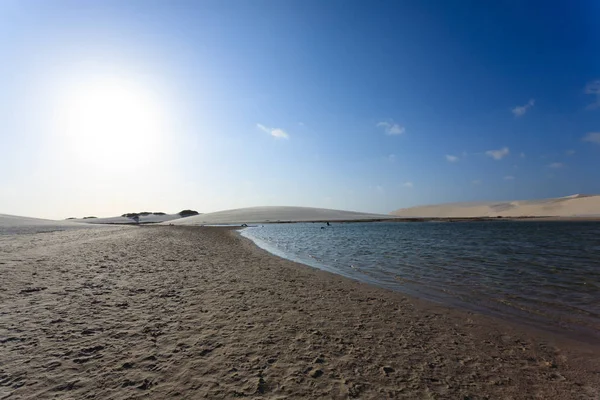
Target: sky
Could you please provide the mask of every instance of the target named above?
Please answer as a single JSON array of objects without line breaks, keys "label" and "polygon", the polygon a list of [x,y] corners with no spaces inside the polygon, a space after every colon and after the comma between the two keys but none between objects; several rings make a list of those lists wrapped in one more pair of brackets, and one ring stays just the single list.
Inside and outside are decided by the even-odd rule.
[{"label": "sky", "polygon": [[600,24],[599,1],[314,1],[310,0],[230,1],[54,1],[4,0],[0,2],[0,213],[58,219],[71,217],[120,215],[127,212],[195,210],[205,212],[261,205],[309,206],[383,213],[410,206],[451,202],[528,199],[600,193]]}]

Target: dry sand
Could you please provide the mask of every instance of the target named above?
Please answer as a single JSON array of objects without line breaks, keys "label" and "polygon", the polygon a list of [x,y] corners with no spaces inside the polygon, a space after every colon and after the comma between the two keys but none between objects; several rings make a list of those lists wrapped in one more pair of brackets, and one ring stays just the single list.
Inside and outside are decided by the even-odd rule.
[{"label": "dry sand", "polygon": [[394,217],[387,215],[367,213],[349,211],[304,207],[278,206],[265,206],[263,207],[253,207],[221,211],[194,216],[171,222],[175,225],[191,225],[224,224],[258,223],[279,222],[335,221],[349,221],[391,219]]},{"label": "dry sand", "polygon": [[562,339],[522,328],[500,320],[438,306],[271,256],[234,232],[219,228],[149,226],[145,227],[116,227],[24,235],[0,236],[0,399],[89,399],[246,398],[477,399],[598,399],[600,395],[600,347]]},{"label": "dry sand", "polygon": [[69,221],[60,221],[44,219],[26,217],[3,214],[0,214],[0,235],[6,235],[47,232],[74,229],[80,229],[93,226],[85,223],[77,223]]},{"label": "dry sand", "polygon": [[394,211],[391,215],[407,218],[461,218],[494,217],[500,216],[505,217],[600,217],[600,195],[572,195],[564,197],[548,199],[500,202],[454,203],[407,208]]}]

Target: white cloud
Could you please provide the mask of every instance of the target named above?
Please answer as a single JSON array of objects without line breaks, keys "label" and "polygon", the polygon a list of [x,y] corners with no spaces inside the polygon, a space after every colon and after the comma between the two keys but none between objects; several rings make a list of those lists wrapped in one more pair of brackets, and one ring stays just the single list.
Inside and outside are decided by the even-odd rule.
[{"label": "white cloud", "polygon": [[507,180],[513,180],[516,178],[513,176],[509,175],[507,176],[506,176],[502,179]]},{"label": "white cloud", "polygon": [[413,183],[409,181],[406,182],[402,185],[403,187],[412,188],[414,187]]},{"label": "white cloud", "polygon": [[572,150],[567,150],[565,154],[568,156],[571,156],[575,154],[576,152],[577,151],[570,149]]},{"label": "white cloud", "polygon": [[396,161],[396,155],[394,154],[390,154],[387,158],[389,162],[393,163],[394,162]]},{"label": "white cloud", "polygon": [[277,138],[280,138],[289,139],[289,135],[284,131],[282,129],[276,128],[271,131],[271,135]]},{"label": "white cloud", "polygon": [[389,135],[400,135],[404,133],[405,133],[405,128],[393,122],[380,122],[375,126],[383,128],[386,134]]},{"label": "white cloud", "polygon": [[596,96],[596,100],[592,103],[587,106],[587,109],[592,109],[600,107],[600,80],[598,80],[587,83],[584,89],[584,93],[587,94]]},{"label": "white cloud", "polygon": [[445,157],[448,162],[455,162],[459,161],[459,157],[452,155],[446,155]]},{"label": "white cloud", "polygon": [[479,185],[483,182],[479,179],[475,179],[477,180],[473,180],[471,183],[474,185]]},{"label": "white cloud", "polygon": [[516,117],[520,117],[524,115],[529,109],[535,105],[535,101],[534,99],[530,99],[528,103],[522,106],[517,106],[511,109],[511,111],[515,116]]},{"label": "white cloud", "polygon": [[380,194],[384,194],[385,192],[384,188],[382,187],[384,186],[378,185],[377,185],[375,189],[376,189],[376,191]]},{"label": "white cloud", "polygon": [[599,144],[600,144],[600,132],[590,132],[582,139],[583,141],[588,142]]},{"label": "white cloud", "polygon": [[289,139],[289,134],[287,133],[283,130],[279,128],[270,128],[265,126],[261,124],[257,124],[256,127],[265,132],[278,139]]},{"label": "white cloud", "polygon": [[550,168],[558,169],[564,167],[564,164],[559,162],[555,162],[550,164],[547,166]]},{"label": "white cloud", "polygon": [[525,158],[526,157],[525,153],[521,152],[520,155],[521,158]]},{"label": "white cloud", "polygon": [[503,148],[496,150],[490,150],[485,152],[486,155],[496,160],[500,160],[508,155],[510,152],[508,147],[503,147]]}]

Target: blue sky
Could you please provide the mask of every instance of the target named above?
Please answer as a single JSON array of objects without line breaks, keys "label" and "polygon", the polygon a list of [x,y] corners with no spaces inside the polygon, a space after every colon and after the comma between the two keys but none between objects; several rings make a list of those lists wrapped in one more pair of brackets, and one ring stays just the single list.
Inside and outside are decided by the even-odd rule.
[{"label": "blue sky", "polygon": [[0,213],[57,218],[88,215],[107,216],[141,210],[175,212],[188,207],[204,212],[255,205],[296,205],[382,212],[415,205],[462,201],[524,199],[600,192],[600,28],[596,21],[600,8],[597,1],[554,2],[341,1],[16,1],[0,3]]}]

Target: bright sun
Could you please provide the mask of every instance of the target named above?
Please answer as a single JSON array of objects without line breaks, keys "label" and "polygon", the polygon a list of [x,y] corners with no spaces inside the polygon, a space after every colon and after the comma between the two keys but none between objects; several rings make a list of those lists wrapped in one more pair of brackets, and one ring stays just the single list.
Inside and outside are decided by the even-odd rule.
[{"label": "bright sun", "polygon": [[163,112],[158,105],[154,94],[130,82],[112,79],[99,81],[78,86],[66,94],[57,112],[58,131],[68,148],[78,155],[80,159],[99,166],[110,168],[124,168],[140,166],[144,164],[160,151],[164,130]]}]

